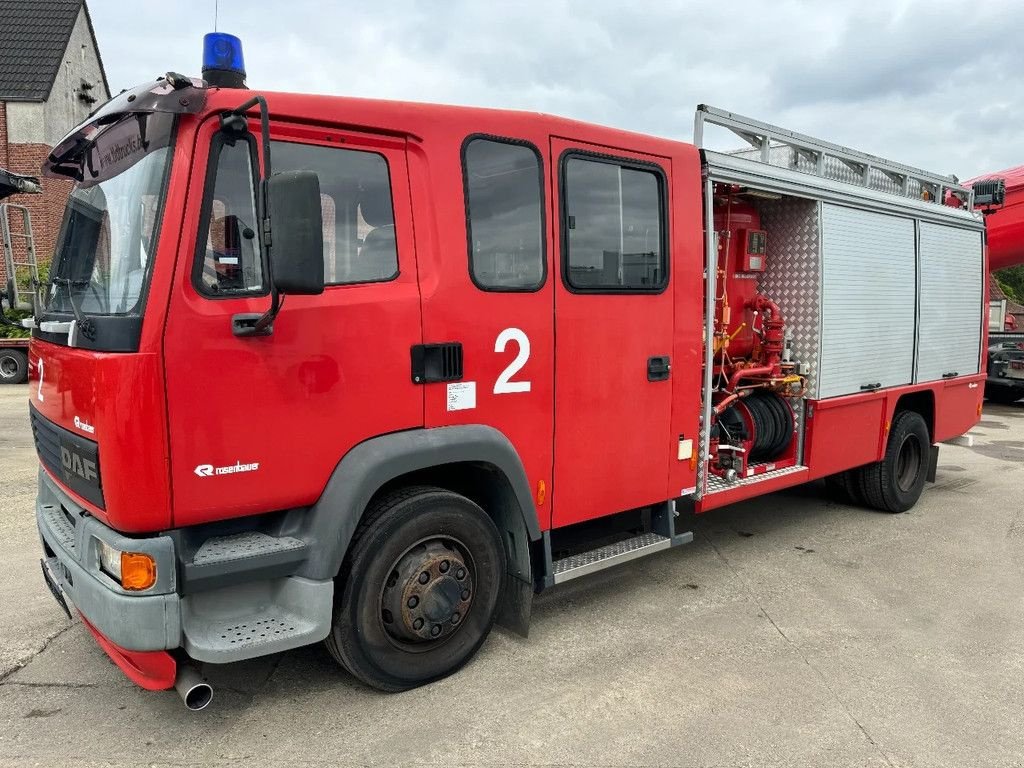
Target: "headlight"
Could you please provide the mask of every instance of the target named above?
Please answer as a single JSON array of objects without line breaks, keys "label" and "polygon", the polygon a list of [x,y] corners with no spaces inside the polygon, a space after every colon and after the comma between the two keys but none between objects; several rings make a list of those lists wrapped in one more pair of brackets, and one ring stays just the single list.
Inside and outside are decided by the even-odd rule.
[{"label": "headlight", "polygon": [[97,539],[101,564],[101,568],[109,575],[113,577],[120,583],[121,578],[121,560],[122,552],[114,548],[105,542]]}]

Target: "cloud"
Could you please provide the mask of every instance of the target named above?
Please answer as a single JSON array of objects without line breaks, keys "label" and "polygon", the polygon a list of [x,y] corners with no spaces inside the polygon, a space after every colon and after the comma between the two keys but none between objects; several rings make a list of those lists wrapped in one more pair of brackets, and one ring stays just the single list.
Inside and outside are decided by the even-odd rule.
[{"label": "cloud", "polygon": [[[966,177],[1024,162],[1016,134],[1024,114],[1024,81],[1015,76],[1016,34],[1024,20],[1024,5],[908,1],[849,4],[778,2],[768,5],[750,0],[710,3],[675,1],[654,3],[563,0],[483,3],[479,1],[344,3],[321,0],[220,0],[220,28],[243,38],[250,84],[259,88],[536,110],[689,141],[694,106],[702,101],[920,167]],[[198,75],[202,33],[212,29],[213,2],[139,3],[126,20],[122,4],[109,0],[92,0],[90,7],[112,88],[119,90],[170,69]]]}]

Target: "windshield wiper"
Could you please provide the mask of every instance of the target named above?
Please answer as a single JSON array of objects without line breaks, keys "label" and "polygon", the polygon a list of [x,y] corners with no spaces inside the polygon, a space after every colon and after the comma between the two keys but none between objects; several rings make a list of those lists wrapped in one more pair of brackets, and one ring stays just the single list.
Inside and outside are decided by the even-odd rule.
[{"label": "windshield wiper", "polygon": [[83,336],[91,341],[96,339],[96,328],[93,320],[83,314],[77,304],[73,294],[73,287],[84,287],[90,284],[85,281],[73,281],[67,278],[53,277],[51,283],[57,285],[63,285],[66,289],[68,297],[78,330]]}]

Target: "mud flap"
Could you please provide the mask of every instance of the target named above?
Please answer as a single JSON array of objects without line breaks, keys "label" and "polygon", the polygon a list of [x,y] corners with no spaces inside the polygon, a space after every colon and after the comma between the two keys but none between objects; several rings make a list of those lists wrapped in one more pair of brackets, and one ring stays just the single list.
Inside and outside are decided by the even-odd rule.
[{"label": "mud flap", "polygon": [[503,590],[499,603],[495,620],[498,625],[525,638],[528,637],[534,591],[533,583],[525,582],[516,576],[507,573]]},{"label": "mud flap", "polygon": [[933,483],[936,481],[937,467],[939,452],[939,445],[935,444],[930,446],[930,451],[929,460],[926,478],[926,482]]}]

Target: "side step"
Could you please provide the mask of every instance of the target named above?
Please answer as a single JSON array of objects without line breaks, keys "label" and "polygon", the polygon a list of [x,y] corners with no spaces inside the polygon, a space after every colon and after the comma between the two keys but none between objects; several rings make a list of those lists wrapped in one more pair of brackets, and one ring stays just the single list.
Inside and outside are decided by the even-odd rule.
[{"label": "side step", "polygon": [[671,538],[654,532],[649,532],[628,539],[552,561],[552,583],[557,584],[658,552],[693,540],[692,532],[678,534]]},{"label": "side step", "polygon": [[333,602],[333,581],[315,581],[298,577],[284,578],[245,584],[187,595],[183,598],[181,611],[184,649],[189,656],[198,661],[216,663],[225,663],[288,650],[324,639],[330,631]]},{"label": "side step", "polygon": [[251,580],[253,572],[258,572],[262,578],[267,578],[291,575],[308,554],[308,546],[304,541],[291,537],[274,537],[261,532],[252,531],[237,534],[208,538],[192,556],[191,561],[184,564],[182,576],[185,585],[190,592],[233,583],[240,583]]}]

